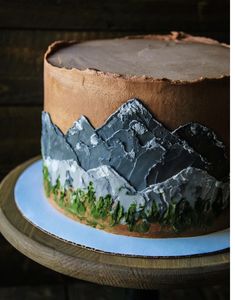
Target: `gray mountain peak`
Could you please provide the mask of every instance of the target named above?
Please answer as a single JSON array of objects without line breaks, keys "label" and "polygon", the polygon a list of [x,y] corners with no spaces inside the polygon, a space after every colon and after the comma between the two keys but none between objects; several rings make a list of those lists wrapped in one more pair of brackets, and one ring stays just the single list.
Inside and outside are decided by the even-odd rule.
[{"label": "gray mountain peak", "polygon": [[67,143],[65,138],[63,134],[57,126],[53,124],[49,114],[46,112],[42,112],[42,130],[41,143],[42,155],[44,159],[51,157],[58,160],[73,160],[78,161],[76,154],[71,146]]},{"label": "gray mountain peak", "polygon": [[178,131],[171,132],[155,119],[139,100],[135,99],[131,99],[124,104],[108,118],[104,125],[97,129],[94,128],[84,116],[75,122],[65,135],[52,123],[48,114],[44,112],[42,119],[43,126],[42,133],[42,151],[45,157],[49,157],[53,159],[75,159],[82,168],[87,171],[104,165],[112,167],[116,172],[124,178],[138,191],[145,189],[150,185],[164,181],[178,173],[182,170],[191,167],[208,170],[207,156],[205,160],[201,154],[194,150],[194,144],[187,143],[187,139],[181,138]]}]

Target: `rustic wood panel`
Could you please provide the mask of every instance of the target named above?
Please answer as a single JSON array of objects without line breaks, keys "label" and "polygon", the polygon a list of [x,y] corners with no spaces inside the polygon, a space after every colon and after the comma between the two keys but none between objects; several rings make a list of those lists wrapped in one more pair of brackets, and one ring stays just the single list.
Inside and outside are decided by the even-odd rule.
[{"label": "rustic wood panel", "polygon": [[[29,258],[23,255],[18,251],[9,243],[5,240],[0,233],[0,259],[1,273],[5,276],[1,276],[0,287],[16,286],[25,285],[35,285],[64,284],[68,278],[67,277],[48,268],[46,268],[29,259]],[[70,283],[73,282],[70,278]],[[1,300],[5,298],[0,297]]]},{"label": "rustic wood panel", "polygon": [[31,157],[36,155],[40,153],[40,146],[41,124],[41,112],[42,108],[41,106],[29,107],[13,107],[0,107],[0,180],[13,168],[20,163],[26,160]]},{"label": "rustic wood panel", "polygon": [[229,300],[229,285],[221,286],[217,285],[219,286],[211,286],[210,288],[206,287],[200,287],[193,289],[185,289],[165,290],[161,290],[159,294],[159,300],[166,300],[179,299],[184,300],[188,299],[193,300],[200,300],[198,299],[205,300],[213,300],[217,299],[218,300]]},{"label": "rustic wood panel", "polygon": [[107,38],[128,35],[130,32],[79,32],[53,31],[13,30],[0,30],[0,55],[2,59],[2,65],[0,69],[0,105],[31,104],[42,104],[43,94],[43,56],[49,44],[56,40],[77,40],[81,41],[93,39]]},{"label": "rustic wood panel", "polygon": [[38,1],[16,0],[12,1],[0,0],[0,28],[28,28],[58,29],[107,30],[139,30],[151,32],[157,30],[161,31],[174,29],[181,30],[189,30],[200,31],[209,28],[216,31],[224,31],[228,26],[227,20],[229,17],[229,0],[149,0],[121,0],[117,1],[103,0],[102,2],[94,0],[83,0],[77,1],[69,0],[46,0]]},{"label": "rustic wood panel", "polygon": [[[58,284],[63,284],[65,276],[61,274],[57,273],[34,262],[19,252],[8,243],[1,241],[0,261],[1,265],[1,273],[5,275],[1,277],[0,287],[7,286],[31,285]],[[1,297],[1,291],[0,294],[0,299],[6,299]]]},{"label": "rustic wood panel", "polygon": [[63,286],[61,285],[57,285],[53,286],[49,285],[51,286],[36,286],[38,287],[32,286],[13,287],[9,288],[0,288],[0,299],[7,300],[42,300],[40,299],[47,300],[66,300],[65,291]]},{"label": "rustic wood panel", "polygon": [[[146,291],[145,292],[145,297],[140,298],[141,292],[142,291],[128,289],[111,287],[105,286],[97,286],[97,284],[79,281],[81,282],[78,284],[74,284],[68,285],[68,299],[71,300],[93,300],[97,299],[108,300],[137,300],[139,299],[146,300],[148,299]],[[151,298],[151,300],[154,300],[154,298]],[[157,294],[157,292],[154,293]],[[95,299],[94,297],[95,294]]]},{"label": "rustic wood panel", "polygon": [[31,285],[7,287],[0,288],[0,299],[7,300],[37,300],[41,299],[50,300],[92,300],[96,299],[101,300],[144,300],[148,299],[155,300],[189,300],[187,299],[196,300],[229,300],[229,288],[221,286],[213,286],[210,288],[206,288],[170,290],[154,291],[147,291],[126,289],[103,286],[99,286],[95,284],[81,281],[77,283],[45,285]]}]

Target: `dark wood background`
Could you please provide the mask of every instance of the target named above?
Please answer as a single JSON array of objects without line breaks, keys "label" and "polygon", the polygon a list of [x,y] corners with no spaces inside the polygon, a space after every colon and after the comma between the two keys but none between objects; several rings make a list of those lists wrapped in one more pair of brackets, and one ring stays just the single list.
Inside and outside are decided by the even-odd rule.
[{"label": "dark wood background", "polygon": [[[38,1],[34,0],[0,0],[0,143],[0,180],[13,168],[22,162],[40,153],[40,117],[43,101],[43,54],[51,42],[62,39],[68,40],[72,39],[83,40],[116,37],[135,34],[162,33],[168,33],[172,31],[183,31],[193,34],[211,37],[223,42],[229,43],[229,0],[121,0],[117,1],[107,0],[44,0]],[[119,289],[101,287],[83,282],[78,282],[39,266],[17,252],[0,236],[0,264],[1,276],[0,287],[7,286],[8,288],[0,289],[0,299],[21,299],[16,286],[20,286],[22,299],[75,299],[79,290],[82,291],[79,299],[105,299],[114,292],[120,295],[119,299],[128,299],[133,296],[133,292]],[[228,288],[215,286],[208,289],[173,292],[175,291],[162,292],[158,298],[163,299],[181,298],[204,299],[228,299]],[[38,286],[38,293],[33,287]],[[44,298],[36,298],[41,294]],[[55,290],[51,290],[52,283]],[[29,297],[27,291],[31,291]],[[97,297],[93,298],[95,292]]]}]

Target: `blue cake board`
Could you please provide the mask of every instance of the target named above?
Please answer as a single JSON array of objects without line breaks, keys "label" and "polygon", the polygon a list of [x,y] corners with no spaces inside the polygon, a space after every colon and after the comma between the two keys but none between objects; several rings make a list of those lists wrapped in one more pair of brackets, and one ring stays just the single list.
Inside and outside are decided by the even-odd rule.
[{"label": "blue cake board", "polygon": [[230,245],[230,238],[229,229],[224,230],[205,235],[190,237],[168,238],[141,238],[112,234],[80,223],[66,216],[53,207],[47,199],[44,193],[43,186],[42,165],[42,161],[40,160],[27,167],[19,177],[16,183],[14,192],[16,204],[23,216],[31,223],[38,228],[58,238],[81,246],[99,251],[115,254],[136,256],[153,257],[168,257],[200,255],[207,254],[227,249]]}]

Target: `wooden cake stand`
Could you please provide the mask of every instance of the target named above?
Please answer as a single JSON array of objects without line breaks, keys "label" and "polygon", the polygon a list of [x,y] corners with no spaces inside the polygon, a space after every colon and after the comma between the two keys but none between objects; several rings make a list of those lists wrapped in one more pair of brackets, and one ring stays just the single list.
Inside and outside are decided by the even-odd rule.
[{"label": "wooden cake stand", "polygon": [[24,163],[13,170],[2,182],[0,186],[0,230],[5,238],[18,250],[36,262],[63,274],[76,278],[96,283],[119,287],[146,289],[175,288],[222,283],[229,278],[229,251],[225,251],[221,253],[215,253],[206,255],[180,258],[143,258],[109,254],[87,249],[81,246],[75,245],[57,238],[40,230],[27,221],[21,214],[16,206],[14,198],[14,187],[17,179],[24,169],[41,157],[36,157]]}]

